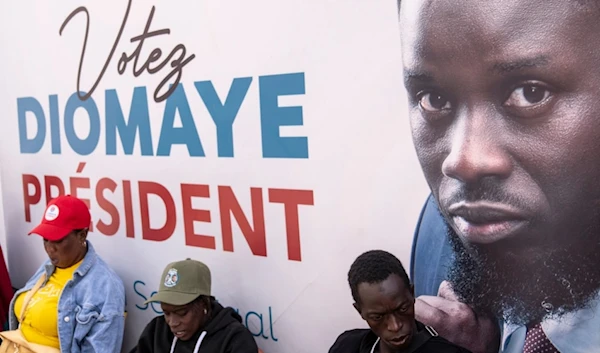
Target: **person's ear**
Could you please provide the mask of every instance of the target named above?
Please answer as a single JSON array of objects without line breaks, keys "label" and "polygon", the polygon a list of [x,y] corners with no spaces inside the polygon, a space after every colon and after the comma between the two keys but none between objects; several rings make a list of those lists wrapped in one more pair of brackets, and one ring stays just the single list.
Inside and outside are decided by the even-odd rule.
[{"label": "person's ear", "polygon": [[415,296],[414,291],[414,286],[411,282],[410,287],[410,292],[413,297]]},{"label": "person's ear", "polygon": [[211,312],[211,302],[209,297],[203,297],[202,300],[202,309],[205,314],[207,314]]},{"label": "person's ear", "polygon": [[355,302],[354,304],[353,302],[353,306],[355,309],[361,316],[362,318],[361,310],[359,304]]},{"label": "person's ear", "polygon": [[86,241],[89,230],[89,228],[84,228],[86,229],[83,229],[79,232],[78,233],[79,240],[82,242],[84,242]]}]

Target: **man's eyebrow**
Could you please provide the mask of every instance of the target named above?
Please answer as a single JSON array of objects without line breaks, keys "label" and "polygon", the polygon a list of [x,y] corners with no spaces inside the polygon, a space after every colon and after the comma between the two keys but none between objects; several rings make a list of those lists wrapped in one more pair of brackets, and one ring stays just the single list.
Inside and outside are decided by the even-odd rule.
[{"label": "man's eyebrow", "polygon": [[408,69],[404,69],[404,80],[405,82],[412,81],[418,81],[422,82],[429,83],[434,81],[433,75],[427,72],[417,71],[412,70]]},{"label": "man's eyebrow", "polygon": [[411,300],[407,299],[405,300],[396,307],[395,310],[396,310],[400,309],[404,307],[408,304],[409,304]]},{"label": "man's eyebrow", "polygon": [[550,62],[549,56],[542,55],[537,57],[521,59],[519,60],[507,62],[500,62],[493,65],[492,71],[502,74],[507,74],[516,71],[548,65]]},{"label": "man's eyebrow", "polygon": [[367,314],[367,316],[382,316],[386,314],[385,312],[375,311],[369,311]]},{"label": "man's eyebrow", "polygon": [[[389,312],[397,310],[405,306],[411,302],[411,300],[407,299],[398,305],[392,310],[389,311]],[[383,315],[387,313],[386,311],[379,311],[373,310],[375,311],[370,311],[366,314],[369,315]]]},{"label": "man's eyebrow", "polygon": [[181,307],[174,310],[171,312],[176,312],[178,313],[189,309],[190,306],[188,305]]}]

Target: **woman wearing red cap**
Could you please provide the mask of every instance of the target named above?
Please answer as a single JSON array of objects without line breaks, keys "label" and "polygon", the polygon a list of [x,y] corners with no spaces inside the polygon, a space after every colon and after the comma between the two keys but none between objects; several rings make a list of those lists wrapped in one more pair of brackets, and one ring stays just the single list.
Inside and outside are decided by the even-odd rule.
[{"label": "woman wearing red cap", "polygon": [[97,254],[87,238],[88,230],[91,223],[91,215],[85,203],[79,199],[69,196],[61,196],[51,201],[48,205],[42,222],[30,232],[41,236],[49,258],[30,279],[23,288],[16,293],[9,310],[9,326],[12,331],[7,331],[0,334],[4,341],[0,348],[0,352],[47,352],[88,352],[119,353],[122,345],[124,326],[125,302],[125,291],[122,281]]}]

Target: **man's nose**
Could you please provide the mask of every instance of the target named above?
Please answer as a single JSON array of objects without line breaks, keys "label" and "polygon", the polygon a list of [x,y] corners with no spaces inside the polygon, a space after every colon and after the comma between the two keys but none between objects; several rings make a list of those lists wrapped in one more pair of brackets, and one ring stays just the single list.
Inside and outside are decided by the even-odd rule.
[{"label": "man's nose", "polygon": [[389,319],[387,321],[387,329],[389,332],[396,333],[400,331],[403,326],[402,320],[401,320],[397,317],[394,315],[390,315]]},{"label": "man's nose", "polygon": [[44,246],[47,253],[50,255],[54,254],[56,251],[56,247],[52,244],[49,242],[44,242]]},{"label": "man's nose", "polygon": [[503,118],[485,109],[473,109],[458,115],[450,128],[448,139],[450,145],[449,152],[442,165],[442,173],[451,178],[456,179],[468,184],[477,182],[486,177],[508,178],[512,170],[512,161],[503,141],[506,133],[511,133],[503,128]]},{"label": "man's nose", "polygon": [[167,318],[167,323],[170,328],[176,328],[180,325],[180,321],[176,319],[171,317],[172,318]]}]

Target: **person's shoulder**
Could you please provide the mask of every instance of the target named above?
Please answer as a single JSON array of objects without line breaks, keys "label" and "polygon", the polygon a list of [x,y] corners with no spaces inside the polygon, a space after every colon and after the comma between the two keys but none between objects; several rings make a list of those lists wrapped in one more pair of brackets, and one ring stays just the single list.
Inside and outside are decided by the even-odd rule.
[{"label": "person's shoulder", "polygon": [[222,307],[218,316],[217,321],[221,319],[217,326],[217,330],[223,329],[229,332],[234,336],[241,337],[250,337],[254,341],[254,337],[248,328],[242,323],[242,319],[240,315],[231,307]]},{"label": "person's shoulder", "polygon": [[346,331],[339,335],[333,345],[329,348],[329,353],[346,353],[359,352],[360,347],[363,341],[368,335],[371,331],[368,329],[355,329]]},{"label": "person's shoulder", "polygon": [[419,334],[420,338],[427,337],[424,344],[415,352],[424,353],[432,352],[449,353],[471,353],[470,351],[457,345],[438,335],[438,334],[431,326],[425,326],[422,322],[417,321],[417,327],[419,331],[418,336]]},{"label": "person's shoulder", "polygon": [[124,292],[124,285],[122,280],[118,274],[96,253],[96,258],[89,270],[88,273],[92,279],[102,281],[104,285],[109,285],[107,289],[113,291],[117,289]]},{"label": "person's shoulder", "polygon": [[81,276],[74,286],[74,290],[77,300],[82,303],[89,305],[93,305],[111,315],[122,315],[126,310],[126,296],[124,283],[112,268],[107,264],[97,255],[87,264],[83,272],[80,273]]},{"label": "person's shoulder", "polygon": [[167,345],[169,345],[173,338],[172,334],[164,318],[164,315],[160,315],[155,317],[145,325],[137,341],[137,345],[128,353],[149,352],[159,352],[168,350]]},{"label": "person's shoulder", "polygon": [[158,315],[151,319],[146,326],[153,329],[160,328],[165,325],[167,325],[164,315]]},{"label": "person's shoulder", "polygon": [[255,337],[249,329],[241,323],[236,321],[231,321],[227,326],[229,344],[232,344],[238,347],[250,348],[254,348],[258,349],[258,347],[254,337]]},{"label": "person's shoulder", "polygon": [[163,315],[159,315],[151,319],[144,327],[142,331],[141,336],[156,337],[164,336],[168,336],[168,332],[170,332],[170,330]]},{"label": "person's shoulder", "polygon": [[429,339],[420,352],[426,353],[430,352],[449,353],[472,353],[465,348],[459,346],[454,344],[442,337],[437,336]]},{"label": "person's shoulder", "polygon": [[229,321],[223,326],[219,329],[223,329],[226,331],[231,332],[236,335],[249,335],[253,337],[252,334],[246,326],[242,323],[236,320],[233,320]]}]

